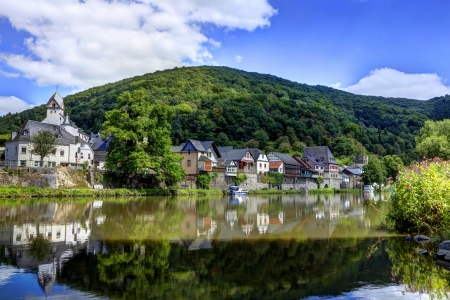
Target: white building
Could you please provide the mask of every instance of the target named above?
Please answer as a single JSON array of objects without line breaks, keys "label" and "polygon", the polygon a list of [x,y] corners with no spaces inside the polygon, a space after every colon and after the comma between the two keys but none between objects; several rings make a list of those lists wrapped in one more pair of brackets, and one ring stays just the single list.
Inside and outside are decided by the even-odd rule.
[{"label": "white building", "polygon": [[21,127],[18,132],[12,132],[11,137],[5,144],[5,156],[6,164],[10,166],[35,167],[40,166],[41,157],[34,153],[33,146],[31,142],[31,138],[38,133],[44,131],[48,131],[55,135],[56,139],[56,147],[52,154],[44,157],[43,163],[45,167],[53,167],[60,165],[75,167],[80,166],[87,160],[88,167],[92,167],[94,163],[94,152],[89,143],[89,136],[72,122],[70,120],[68,115],[64,115],[64,107],[63,98],[56,92],[47,103],[47,117],[41,122],[31,120]]}]

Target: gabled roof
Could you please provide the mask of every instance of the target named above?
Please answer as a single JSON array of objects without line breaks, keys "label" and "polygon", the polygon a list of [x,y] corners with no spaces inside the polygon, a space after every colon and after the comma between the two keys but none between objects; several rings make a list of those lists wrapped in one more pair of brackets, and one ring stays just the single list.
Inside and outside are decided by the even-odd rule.
[{"label": "gabled roof", "polygon": [[206,150],[201,142],[197,140],[189,140],[185,143],[180,145],[184,146],[183,147],[181,151],[183,152],[192,151],[205,152]]},{"label": "gabled roof", "polygon": [[20,128],[15,137],[7,142],[16,141],[31,141],[32,136],[33,136],[40,132],[45,131],[49,131],[57,137],[56,142],[57,145],[65,145],[74,144],[76,141],[76,137],[72,135],[68,132],[59,126],[54,124],[44,123],[36,121],[29,120]]},{"label": "gabled roof", "polygon": [[301,167],[309,169],[311,169],[311,167],[304,161],[299,157],[295,156],[292,157],[301,165]]},{"label": "gabled roof", "polygon": [[316,160],[320,161],[326,164],[337,164],[337,163],[333,155],[328,147],[329,146],[317,146],[313,147],[307,147],[305,148],[303,153],[303,157],[308,157],[308,156],[316,158]]},{"label": "gabled roof", "polygon": [[256,148],[249,148],[249,150],[255,161],[259,160],[262,153],[263,154],[264,154],[260,149]]},{"label": "gabled roof", "polygon": [[47,106],[51,103],[49,102],[55,101],[58,106],[63,109],[64,109],[64,104],[63,99],[59,94],[58,92],[55,92],[49,100],[48,99]]},{"label": "gabled roof", "polygon": [[223,164],[223,166],[228,167],[236,167],[236,163],[232,160],[225,160]]},{"label": "gabled roof", "polygon": [[249,153],[249,150],[247,149],[235,149],[226,153],[226,155],[222,157],[224,157],[224,159],[238,161],[242,160],[245,156],[248,151]]},{"label": "gabled roof", "polygon": [[299,166],[299,167],[301,166],[299,162],[298,162],[292,157],[286,154],[277,152],[270,152],[277,157],[287,165]]}]

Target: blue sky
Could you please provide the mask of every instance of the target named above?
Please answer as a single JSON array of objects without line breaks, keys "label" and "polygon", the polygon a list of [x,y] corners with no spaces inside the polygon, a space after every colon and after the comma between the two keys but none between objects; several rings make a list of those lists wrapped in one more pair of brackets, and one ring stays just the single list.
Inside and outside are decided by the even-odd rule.
[{"label": "blue sky", "polygon": [[222,65],[249,71],[271,74],[302,83],[331,86],[358,94],[403,97],[425,100],[450,93],[450,73],[448,53],[450,46],[447,30],[450,26],[450,1],[399,0],[276,0],[221,1],[199,0],[144,0],[140,1],[72,0],[65,1],[43,0],[3,0],[0,15],[0,115],[23,110],[46,102],[57,88],[62,96],[92,87],[134,76],[184,65]]}]

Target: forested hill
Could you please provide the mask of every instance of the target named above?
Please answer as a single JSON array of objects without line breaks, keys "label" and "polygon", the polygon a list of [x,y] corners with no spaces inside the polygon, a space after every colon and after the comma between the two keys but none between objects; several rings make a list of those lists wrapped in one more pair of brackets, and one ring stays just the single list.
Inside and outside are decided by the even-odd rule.
[{"label": "forested hill", "polygon": [[[225,67],[202,66],[179,68],[134,77],[91,89],[65,97],[65,106],[73,121],[87,132],[100,130],[104,119],[104,112],[114,108],[117,96],[124,91],[142,88],[147,89],[152,102],[163,102],[177,107],[177,115],[173,122],[172,143],[177,144],[188,139],[215,140],[219,145],[254,146],[269,150],[274,149],[285,152],[294,151],[300,148],[302,142],[308,145],[330,145],[337,156],[359,154],[365,147],[369,152],[382,155],[391,154],[399,154],[407,161],[413,158],[414,138],[427,118],[441,118],[434,105],[440,100],[424,101],[405,99],[361,96],[322,86],[313,86],[297,83],[270,75],[246,72]],[[45,110],[43,106],[16,114],[10,114],[0,118],[0,134],[15,130],[29,119],[41,121],[45,115]]]}]

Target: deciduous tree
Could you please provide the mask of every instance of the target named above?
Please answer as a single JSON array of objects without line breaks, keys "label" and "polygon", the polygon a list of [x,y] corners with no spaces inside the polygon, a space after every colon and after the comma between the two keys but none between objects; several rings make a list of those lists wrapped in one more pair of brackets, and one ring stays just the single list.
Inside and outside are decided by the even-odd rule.
[{"label": "deciduous tree", "polygon": [[31,145],[32,143],[34,149],[34,153],[40,156],[40,165],[43,166],[43,159],[55,150],[56,140],[56,138],[54,134],[53,134],[49,131],[41,131],[34,134],[31,138]]},{"label": "deciduous tree", "polygon": [[124,92],[118,97],[116,108],[106,113],[105,120],[103,124],[103,133],[114,137],[107,149],[108,153],[106,159],[105,166],[107,170],[118,173],[122,173],[126,178],[128,184],[135,185],[138,174],[146,174],[151,170],[155,171],[157,179],[164,181],[167,186],[172,186],[183,179],[186,175],[180,164],[182,156],[171,152],[171,141],[170,137],[171,123],[175,113],[171,107],[161,104],[149,105],[148,96],[144,88],[130,92]]}]

